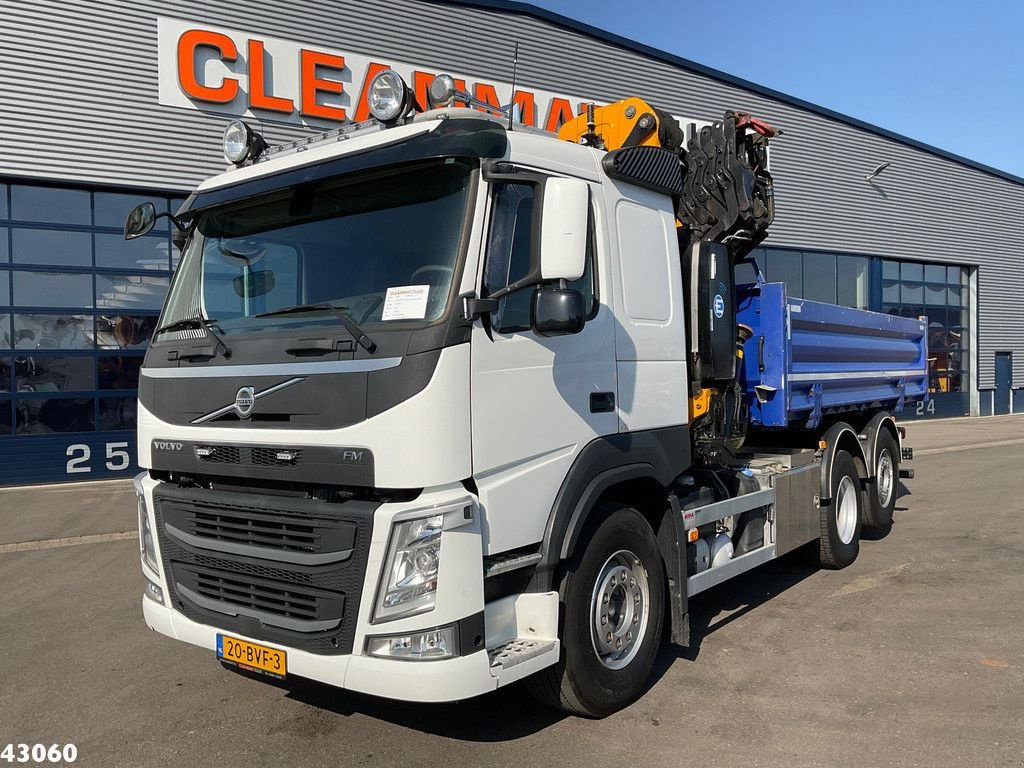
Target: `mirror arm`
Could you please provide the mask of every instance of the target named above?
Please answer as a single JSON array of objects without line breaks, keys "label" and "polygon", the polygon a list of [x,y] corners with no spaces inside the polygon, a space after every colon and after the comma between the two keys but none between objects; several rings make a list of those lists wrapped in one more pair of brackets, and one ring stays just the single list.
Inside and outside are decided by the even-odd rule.
[{"label": "mirror arm", "polygon": [[174,224],[176,228],[184,232],[187,232],[189,228],[189,224],[186,224],[184,221],[168,211],[166,212],[158,213],[155,217],[154,221],[165,216]]},{"label": "mirror arm", "polygon": [[506,286],[496,290],[488,295],[485,299],[478,299],[481,301],[492,300],[497,301],[516,289],[515,284],[512,286]]},{"label": "mirror arm", "polygon": [[464,315],[466,319],[472,321],[484,315],[489,315],[497,311],[499,306],[498,298],[493,296],[486,298],[478,298],[473,295],[463,296],[464,302]]}]

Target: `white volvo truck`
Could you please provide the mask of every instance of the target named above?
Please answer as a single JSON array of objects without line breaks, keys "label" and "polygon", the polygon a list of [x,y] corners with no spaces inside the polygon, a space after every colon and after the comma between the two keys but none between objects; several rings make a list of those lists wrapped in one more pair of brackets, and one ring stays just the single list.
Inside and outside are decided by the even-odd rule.
[{"label": "white volvo truck", "polygon": [[[443,75],[431,87],[431,104],[422,109],[396,74],[385,71],[370,88],[373,120],[271,150],[246,124],[234,123],[225,134],[225,155],[236,167],[201,184],[174,216],[182,256],[142,370],[139,391],[139,509],[145,621],[162,634],[207,648],[221,662],[279,677],[295,675],[374,695],[425,703],[469,698],[524,679],[545,702],[591,717],[610,714],[641,695],[662,642],[688,643],[688,601],[703,590],[799,547],[824,567],[844,567],[856,557],[861,526],[889,527],[905,450],[891,414],[927,393],[925,323],[790,298],[781,284],[734,285],[735,266],[762,240],[773,213],[767,126],[740,113],[686,133],[668,116],[637,99],[591,110],[553,136],[516,124],[507,116],[451,105],[472,100]],[[147,232],[158,213],[147,203],[128,216],[126,238]]]}]

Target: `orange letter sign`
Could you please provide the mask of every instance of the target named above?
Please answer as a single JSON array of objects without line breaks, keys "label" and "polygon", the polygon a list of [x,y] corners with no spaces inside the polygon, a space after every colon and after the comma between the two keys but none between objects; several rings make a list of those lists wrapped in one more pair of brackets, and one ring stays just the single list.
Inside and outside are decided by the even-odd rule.
[{"label": "orange letter sign", "polygon": [[317,93],[342,94],[344,86],[341,82],[319,78],[317,74],[317,66],[323,66],[343,70],[345,66],[345,57],[303,49],[301,53],[302,113],[308,116],[341,121],[346,120],[346,109],[317,103]]},{"label": "orange letter sign", "polygon": [[573,118],[572,108],[568,100],[563,98],[553,98],[551,101],[545,128],[551,132],[557,132],[560,127],[567,121]]},{"label": "orange letter sign", "polygon": [[195,56],[196,49],[201,46],[211,47],[217,50],[222,61],[236,61],[238,53],[235,44],[228,35],[202,30],[187,30],[179,39],[177,49],[177,57],[179,85],[185,94],[194,100],[216,103],[228,103],[234,100],[238,93],[238,81],[232,78],[225,78],[219,87],[210,87],[200,83],[196,77]]},{"label": "orange letter sign", "polygon": [[[474,87],[474,98],[480,101],[488,104],[494,107],[495,114],[501,105],[494,86],[489,84],[481,83],[477,83]],[[478,111],[489,112],[484,107],[477,107]]]},{"label": "orange letter sign", "polygon": [[533,93],[528,91],[517,91],[514,93],[513,100],[514,105],[518,106],[521,116],[521,121],[526,125],[536,127],[536,114],[535,97]]},{"label": "orange letter sign", "polygon": [[249,97],[249,107],[290,114],[293,110],[294,104],[291,99],[273,96],[267,92],[265,80],[265,55],[263,42],[258,40],[248,40]]}]

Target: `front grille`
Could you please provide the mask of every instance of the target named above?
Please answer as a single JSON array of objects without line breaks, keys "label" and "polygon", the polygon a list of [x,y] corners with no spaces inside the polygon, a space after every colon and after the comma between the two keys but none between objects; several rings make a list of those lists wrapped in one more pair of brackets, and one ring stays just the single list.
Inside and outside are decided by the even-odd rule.
[{"label": "front grille", "polygon": [[330,503],[316,500],[201,489],[183,489],[164,483],[153,493],[162,558],[168,577],[169,596],[174,607],[190,619],[211,626],[321,654],[351,653],[376,503],[353,501]]},{"label": "front grille", "polygon": [[247,466],[267,466],[289,468],[296,468],[302,464],[303,450],[283,447],[257,447],[214,444],[197,444],[194,449],[197,458],[201,463]]},{"label": "front grille", "polygon": [[321,622],[329,626],[340,624],[346,596],[336,591],[315,589],[293,583],[252,578],[231,572],[198,568],[178,567],[175,571],[177,584],[206,599],[206,608],[214,603],[226,613],[245,608],[252,615],[263,615],[266,622],[273,625],[274,617],[286,618],[289,624],[296,626]]},{"label": "front grille", "polygon": [[305,520],[275,519],[254,515],[244,516],[240,514],[206,510],[192,510],[189,517],[189,532],[196,536],[223,541],[294,551],[311,552],[318,551],[318,534],[317,527]]}]

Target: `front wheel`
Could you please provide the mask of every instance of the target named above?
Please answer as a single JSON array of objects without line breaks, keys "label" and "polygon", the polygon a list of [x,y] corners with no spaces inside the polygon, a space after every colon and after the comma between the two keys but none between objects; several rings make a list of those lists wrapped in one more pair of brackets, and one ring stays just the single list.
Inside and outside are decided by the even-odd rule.
[{"label": "front wheel", "polygon": [[601,718],[626,706],[643,694],[660,645],[664,620],[665,586],[664,567],[653,531],[645,519],[633,508],[617,505],[605,509],[606,515],[583,548],[565,567],[559,590],[564,607],[561,657],[559,663],[527,679],[527,687],[540,701],[578,715]]}]

